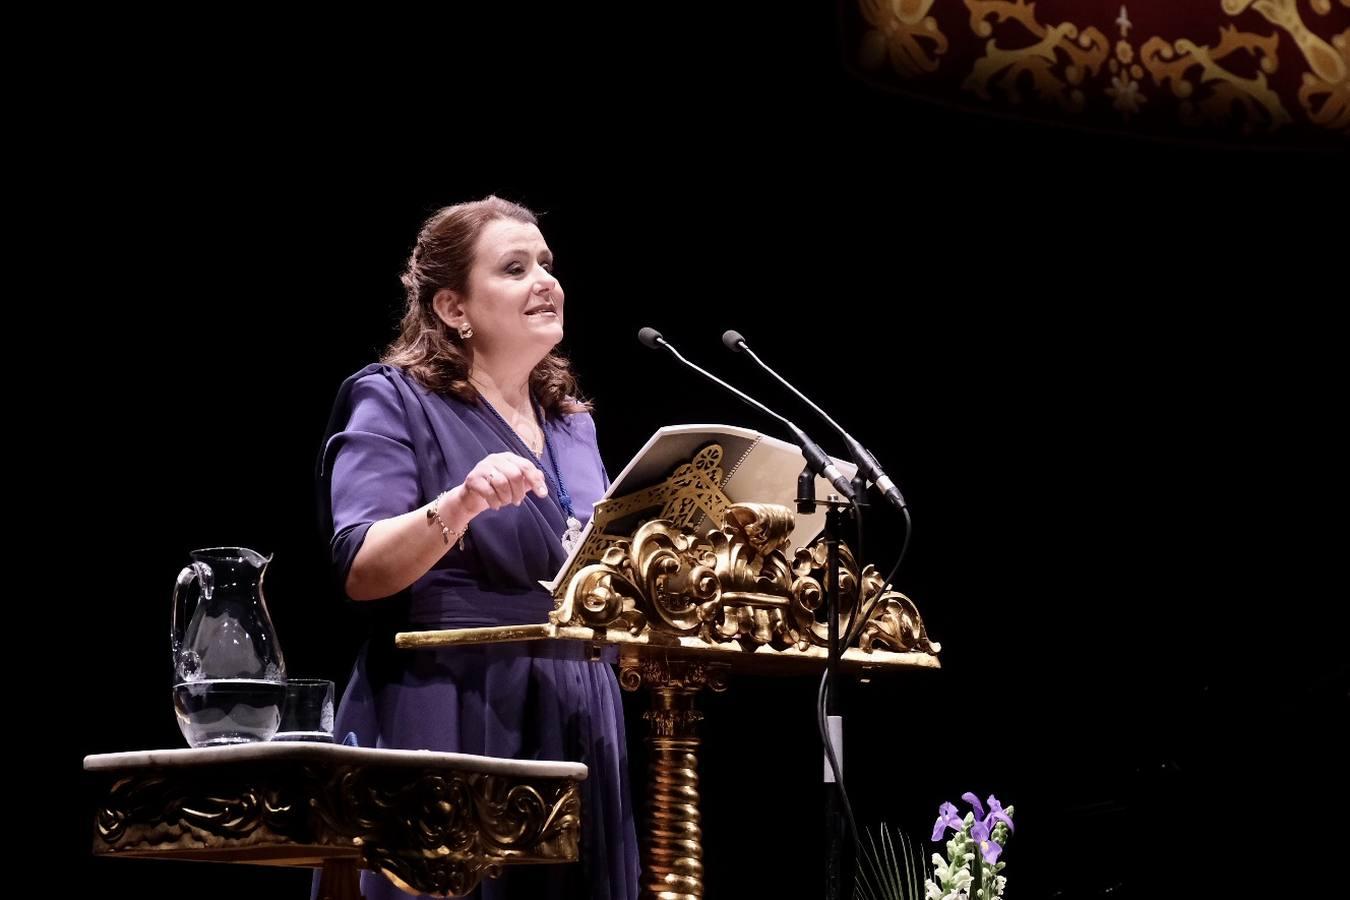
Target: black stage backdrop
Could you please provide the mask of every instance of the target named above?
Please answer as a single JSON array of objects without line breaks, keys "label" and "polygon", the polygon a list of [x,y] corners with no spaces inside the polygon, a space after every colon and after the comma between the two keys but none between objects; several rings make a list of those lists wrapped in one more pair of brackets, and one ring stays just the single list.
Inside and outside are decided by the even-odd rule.
[{"label": "black stage backdrop", "polygon": [[[59,423],[50,450],[48,599],[31,605],[60,638],[44,643],[61,687],[45,704],[61,739],[47,784],[65,788],[41,843],[56,850],[58,885],[142,897],[303,896],[307,872],[90,858],[91,799],[78,773],[84,754],[182,745],[169,702],[170,583],[192,548],[239,543],[274,555],[267,598],[292,674],[347,679],[360,621],[329,589],[313,512],[312,466],[336,386],[389,341],[402,304],[398,276],[421,220],[438,206],[496,193],[539,209],[568,294],[567,349],[595,406],[602,451],[612,473],[661,425],[702,420],[780,430],[635,341],[638,327],[652,324],[694,358],[771,403],[842,454],[824,427],[717,340],[733,327],[876,452],[910,499],[916,531],[899,583],[943,646],[943,669],[846,686],[848,780],[861,824],[901,826],[924,845],[939,803],[971,790],[1016,805],[1017,830],[1007,850],[1009,897],[1206,896],[1228,882],[1207,868],[1217,853],[1246,857],[1242,871],[1277,869],[1286,839],[1307,840],[1344,783],[1328,733],[1346,718],[1343,597],[1313,575],[1341,541],[1313,515],[1340,512],[1329,473],[1344,407],[1336,309],[1347,297],[1344,155],[1138,140],[972,117],[876,91],[850,79],[829,11],[799,22],[703,21],[687,10],[676,23],[620,23],[575,39],[517,44],[510,31],[455,32],[437,52],[369,38],[301,33],[240,53],[188,44],[143,55],[99,50],[78,100],[47,113],[61,127],[39,187],[50,216],[37,324],[27,342],[54,387],[31,394]],[[703,786],[708,897],[819,897],[823,886],[821,763],[813,716],[815,679],[743,679],[705,699]],[[878,507],[869,516],[868,558],[888,569],[897,549],[897,518]],[[635,786],[643,785],[641,696],[627,697]]]}]

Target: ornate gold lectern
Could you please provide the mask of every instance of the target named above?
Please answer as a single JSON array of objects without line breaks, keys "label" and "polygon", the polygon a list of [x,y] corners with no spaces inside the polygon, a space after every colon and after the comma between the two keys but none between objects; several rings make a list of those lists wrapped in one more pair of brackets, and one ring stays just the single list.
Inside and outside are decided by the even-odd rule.
[{"label": "ornate gold lectern", "polygon": [[[653,764],[648,783],[648,822],[644,840],[643,895],[668,900],[694,900],[703,896],[702,853],[697,769],[699,742],[695,698],[701,689],[725,690],[734,671],[768,674],[822,670],[827,662],[828,623],[822,621],[827,585],[827,545],[822,540],[789,550],[795,516],[786,506],[733,501],[724,491],[723,447],[709,442],[661,482],[598,503],[583,543],[553,587],[556,606],[545,624],[401,633],[396,639],[399,648],[424,648],[544,639],[578,641],[592,646],[595,659],[606,646],[618,648],[621,686],[630,692],[645,685],[651,694],[647,738]],[[873,566],[860,569],[847,547],[840,545],[840,634],[860,615],[867,615],[854,644],[842,651],[841,669],[855,673],[938,666],[939,645],[929,640],[917,607],[907,596],[889,589]],[[700,534],[693,526],[699,522],[711,524]]]}]

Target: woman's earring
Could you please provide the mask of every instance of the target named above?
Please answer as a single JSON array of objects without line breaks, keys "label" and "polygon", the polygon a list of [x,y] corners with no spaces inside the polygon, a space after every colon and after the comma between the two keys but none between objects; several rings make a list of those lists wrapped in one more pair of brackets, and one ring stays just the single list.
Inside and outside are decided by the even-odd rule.
[{"label": "woman's earring", "polygon": [[474,333],[472,327],[467,322],[458,326],[458,333],[461,339],[471,339]]}]

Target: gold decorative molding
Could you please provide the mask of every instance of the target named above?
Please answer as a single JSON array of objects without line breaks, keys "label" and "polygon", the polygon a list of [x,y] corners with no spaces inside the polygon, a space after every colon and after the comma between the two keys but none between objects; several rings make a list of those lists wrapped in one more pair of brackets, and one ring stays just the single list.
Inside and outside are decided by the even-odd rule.
[{"label": "gold decorative molding", "polygon": [[[856,13],[844,21],[856,33],[857,62],[864,71],[884,76],[884,62],[913,92],[956,99],[962,92],[987,107],[1050,108],[1067,121],[1109,120],[1148,130],[1177,121],[1194,133],[1236,131],[1244,135],[1276,133],[1298,124],[1303,132],[1350,132],[1350,0],[1207,0],[1207,7],[1179,9],[1174,17],[1164,3],[1136,0],[1109,11],[1097,6],[1090,9],[1062,0],[857,0]],[[1132,35],[1131,5],[1139,10],[1150,31]],[[1283,39],[1296,51],[1279,55]]]},{"label": "gold decorative molding", "polygon": [[128,776],[114,782],[95,812],[95,852],[203,847],[296,841],[307,839],[307,803],[296,792],[278,784],[260,784],[226,776],[197,781],[190,785],[161,775]]},{"label": "gold decorative molding", "polygon": [[648,656],[640,658],[625,659],[621,662],[619,680],[625,690],[634,691],[643,686],[652,687],[672,687],[695,690],[707,687],[715,692],[725,691],[728,684],[729,668],[723,663],[675,660],[667,658]]},{"label": "gold decorative molding", "polygon": [[[997,85],[1011,103],[1020,103],[1022,98],[1017,83],[1024,74],[1029,75],[1036,95],[1043,100],[1052,101],[1063,110],[1077,112],[1084,108],[1086,100],[1081,86],[1086,76],[1100,70],[1109,53],[1109,43],[1104,34],[1094,27],[1081,28],[1067,21],[1050,27],[1037,21],[1034,5],[1021,0],[965,0],[970,13],[970,30],[987,39],[983,56],[976,61],[962,86],[984,100],[991,100],[990,85]],[[1000,22],[1017,22],[1024,32],[1038,38],[1036,42],[1024,47],[1001,47],[997,45],[990,17]]]},{"label": "gold decorative molding", "polygon": [[574,861],[579,857],[580,783],[568,778],[534,778],[401,765],[325,765],[298,762],[238,763],[141,769],[114,775],[95,813],[95,855],[262,862],[295,865],[329,865],[345,858],[381,872],[410,893],[456,896],[471,892],[484,877],[496,877],[507,864]]},{"label": "gold decorative molding", "polygon": [[625,660],[621,667],[620,684],[629,691],[645,686],[649,689],[653,706],[642,716],[649,726],[645,740],[650,758],[647,817],[649,823],[644,835],[643,897],[665,900],[697,900],[703,896],[703,876],[698,753],[701,741],[696,729],[703,716],[695,707],[696,696],[704,686],[718,692],[726,689],[729,669],[724,665],[649,657],[639,661]]},{"label": "gold decorative molding", "polygon": [[[828,644],[828,622],[819,621],[827,588],[826,545],[821,539],[794,551],[791,561],[784,553],[794,522],[792,511],[780,506],[748,503],[726,506],[722,526],[702,536],[661,518],[642,523],[631,538],[612,537],[599,562],[580,567],[560,589],[550,621],[554,626],[649,635],[653,640],[694,637],[709,645],[735,645],[750,653],[764,646],[776,650],[823,648]],[[876,600],[864,652],[879,647],[889,650],[937,654],[941,646],[929,640],[913,601],[887,588],[873,565],[860,571],[848,547],[841,544],[840,599],[841,632]]]},{"label": "gold decorative molding", "polygon": [[[1293,0],[1223,0],[1224,10],[1233,16],[1250,6],[1273,24],[1285,30],[1299,49],[1308,65],[1309,71],[1303,73],[1297,98],[1312,122],[1334,130],[1350,131],[1350,28],[1332,36],[1330,43],[1311,31],[1304,22]],[[1313,0],[1312,7],[1319,15],[1328,15],[1331,11],[1330,0]],[[1350,0],[1338,0],[1342,6],[1350,8]]]},{"label": "gold decorative molding", "polygon": [[629,536],[632,528],[615,531],[615,527],[638,515],[664,519],[680,527],[691,527],[706,515],[712,521],[722,523],[730,501],[719,486],[725,481],[722,467],[724,451],[720,444],[710,443],[698,451],[689,462],[681,465],[665,480],[646,489],[597,503],[593,511],[590,532],[561,581],[570,581],[581,566],[601,559],[609,547]]},{"label": "gold decorative molding", "polygon": [[467,894],[485,877],[496,877],[506,863],[555,861],[577,858],[580,814],[579,785],[524,782],[490,774],[422,772],[414,779],[352,767],[333,773],[318,796],[324,800],[316,809],[330,830],[362,847],[365,863],[408,892],[455,896]]},{"label": "gold decorative molding", "polygon": [[860,0],[859,5],[862,15],[872,28],[864,34],[860,50],[861,61],[867,68],[878,68],[888,59],[898,74],[912,76],[934,71],[938,68],[938,58],[949,48],[948,39],[941,31],[935,18],[928,14],[935,0]]},{"label": "gold decorative molding", "polygon": [[[1307,62],[1314,76],[1330,83],[1338,83],[1346,79],[1348,69],[1344,57],[1324,40],[1309,30],[1303,21],[1294,0],[1222,0],[1223,11],[1232,16],[1236,16],[1251,6],[1268,21],[1281,28],[1289,34]],[[1325,15],[1330,12],[1330,3],[1323,2],[1317,10]]]},{"label": "gold decorative molding", "polygon": [[[1289,123],[1289,116],[1278,96],[1268,85],[1266,75],[1277,67],[1278,36],[1274,35],[1263,36],[1223,27],[1217,45],[1209,47],[1184,39],[1169,42],[1159,37],[1148,38],[1141,47],[1141,63],[1159,86],[1170,87],[1172,94],[1180,100],[1179,113],[1182,122],[1191,126],[1204,123],[1220,124],[1230,116],[1234,106],[1244,110],[1242,129],[1249,132],[1257,128],[1272,130]],[[1249,78],[1239,77],[1224,67],[1223,60],[1241,50],[1259,56],[1262,71]],[[1197,68],[1199,73],[1193,82],[1189,76]],[[1197,87],[1205,89],[1197,98]]]}]

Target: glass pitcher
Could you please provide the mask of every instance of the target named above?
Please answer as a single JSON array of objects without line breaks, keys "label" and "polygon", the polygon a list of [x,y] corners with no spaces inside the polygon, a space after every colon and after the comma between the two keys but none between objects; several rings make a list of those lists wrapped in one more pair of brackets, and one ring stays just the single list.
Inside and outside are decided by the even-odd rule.
[{"label": "glass pitcher", "polygon": [[222,547],[191,551],[192,563],[181,571],[174,586],[171,636],[174,671],[174,705],[181,731],[190,746],[197,747],[270,740],[278,729],[285,692],[285,664],[263,596],[263,578],[269,558],[245,547]]}]

